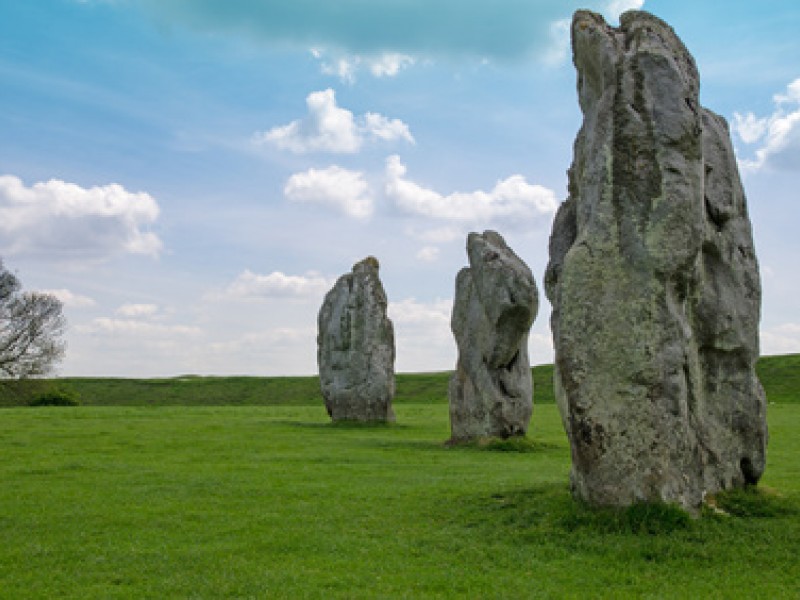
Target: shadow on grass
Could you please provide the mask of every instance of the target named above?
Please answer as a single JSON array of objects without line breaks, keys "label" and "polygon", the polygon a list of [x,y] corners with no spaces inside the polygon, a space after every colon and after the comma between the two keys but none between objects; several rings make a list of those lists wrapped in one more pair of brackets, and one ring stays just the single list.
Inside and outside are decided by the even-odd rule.
[{"label": "shadow on grass", "polygon": [[379,431],[408,429],[410,426],[405,424],[377,422],[341,421],[337,422],[327,421],[307,421],[285,420],[275,420],[271,423],[292,427],[306,429],[329,430],[377,430]]},{"label": "shadow on grass", "polygon": [[[392,448],[409,450],[410,449],[452,453],[457,452],[479,453],[484,452],[515,453],[537,453],[541,454],[556,451],[564,451],[564,446],[522,438],[506,439],[486,438],[480,440],[454,444],[447,440],[440,441],[427,439],[421,440],[396,439],[388,438],[376,438],[368,440],[363,440],[361,444],[383,449]],[[413,428],[412,426],[392,424],[390,428]]]},{"label": "shadow on grass", "polygon": [[445,452],[449,450],[443,443],[438,441],[425,439],[397,439],[375,438],[376,439],[364,440],[360,443],[363,445],[381,449],[411,450]]},{"label": "shadow on grass", "polygon": [[660,537],[667,539],[674,534],[695,534],[712,535],[719,525],[727,523],[735,530],[742,521],[769,518],[795,518],[800,512],[797,499],[787,498],[769,489],[751,488],[726,492],[716,496],[714,500],[717,511],[704,506],[699,518],[694,518],[679,506],[661,503],[640,503],[624,508],[592,507],[573,498],[566,484],[546,484],[528,488],[508,490],[481,497],[463,498],[461,503],[469,517],[467,527],[482,527],[501,535],[517,535],[522,540],[533,542],[545,534],[565,535],[586,540],[611,536],[627,538]]},{"label": "shadow on grass", "polygon": [[785,497],[779,491],[765,487],[747,487],[745,488],[721,493],[707,499],[706,514],[716,516],[721,514],[741,518],[773,518],[800,515],[800,505]]},{"label": "shadow on grass", "polygon": [[555,444],[534,440],[527,437],[511,437],[505,439],[488,437],[465,442],[445,442],[446,447],[453,450],[481,451],[496,452],[527,453],[532,453],[558,449],[562,449],[562,446]]},{"label": "shadow on grass", "polygon": [[631,535],[662,535],[691,529],[694,522],[690,514],[678,506],[664,503],[639,503],[623,508],[596,508],[574,500],[572,508],[561,520],[562,527],[567,531],[590,531],[601,533]]}]

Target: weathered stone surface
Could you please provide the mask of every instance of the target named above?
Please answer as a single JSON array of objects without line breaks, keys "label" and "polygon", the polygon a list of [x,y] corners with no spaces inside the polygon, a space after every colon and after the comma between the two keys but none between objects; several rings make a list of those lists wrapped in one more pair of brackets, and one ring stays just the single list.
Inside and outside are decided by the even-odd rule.
[{"label": "weathered stone surface", "polygon": [[597,505],[625,505],[639,501],[667,501],[694,509],[706,494],[758,481],[764,469],[767,436],[764,393],[753,369],[758,356],[758,325],[760,314],[760,281],[746,204],[725,120],[698,105],[699,78],[694,60],[668,24],[645,12],[625,12],[619,28],[609,27],[599,15],[579,10],[572,22],[572,39],[583,124],[575,142],[573,163],[569,173],[569,197],[560,208],[553,226],[545,290],[553,305],[552,324],[556,354],[556,394],[572,452],[572,484],[575,495]]},{"label": "weathered stone surface", "polygon": [[387,298],[378,274],[379,264],[375,257],[369,257],[354,265],[352,272],[341,276],[325,298],[318,317],[318,361],[322,394],[329,414],[334,421],[349,420],[366,422],[395,420],[391,404],[395,391],[394,365],[395,353],[393,324],[387,316]]},{"label": "weathered stone surface", "polygon": [[482,234],[470,233],[467,240],[467,251],[470,265],[458,273],[451,325],[458,347],[458,361],[449,385],[451,441],[456,442],[488,436],[505,438],[526,433],[533,409],[532,397],[533,387],[527,347],[529,331],[538,311],[538,292],[530,269],[508,246],[497,232],[487,231]]}]

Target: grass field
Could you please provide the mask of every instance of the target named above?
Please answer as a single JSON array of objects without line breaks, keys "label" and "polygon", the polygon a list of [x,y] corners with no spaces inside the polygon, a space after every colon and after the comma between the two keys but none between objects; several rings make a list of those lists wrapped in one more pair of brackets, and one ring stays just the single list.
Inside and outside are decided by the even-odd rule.
[{"label": "grass field", "polygon": [[554,404],[537,405],[527,442],[478,447],[445,448],[449,430],[446,402],[432,391],[439,376],[405,376],[406,398],[396,404],[397,426],[332,426],[319,400],[273,406],[85,406],[74,408],[11,408],[0,411],[0,598],[401,598],[646,597],[767,598],[800,597],[800,407],[796,389],[785,388],[782,402],[769,405],[770,439],[768,468],[758,492],[738,492],[718,499],[728,515],[705,514],[696,521],[669,507],[639,507],[621,512],[588,510],[573,502],[566,487],[570,453]]},{"label": "grass field", "polygon": [[[219,406],[246,405],[303,406],[321,403],[318,377],[202,377],[186,375],[172,378],[150,379],[100,378],[62,378],[50,383],[77,392],[83,405],[96,406]],[[766,356],[758,362],[757,369],[770,401],[776,403],[800,403],[800,355]],[[394,404],[413,403],[446,403],[449,372],[397,375],[397,391]],[[541,365],[532,368],[536,405],[554,403],[552,365]],[[25,404],[25,394],[0,394],[0,407]]]}]

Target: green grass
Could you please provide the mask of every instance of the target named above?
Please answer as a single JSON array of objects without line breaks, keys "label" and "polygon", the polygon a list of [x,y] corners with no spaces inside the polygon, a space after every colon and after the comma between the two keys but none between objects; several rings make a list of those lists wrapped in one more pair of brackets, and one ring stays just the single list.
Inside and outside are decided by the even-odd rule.
[{"label": "green grass", "polygon": [[[318,377],[203,377],[188,375],[172,378],[150,379],[98,378],[62,378],[51,381],[53,385],[77,392],[82,404],[92,406],[227,406],[231,405],[298,406],[321,403]],[[800,403],[800,354],[763,357],[756,367],[771,403]],[[398,374],[395,406],[407,403],[447,403],[448,372],[436,373]],[[535,404],[542,405],[554,403],[552,364],[532,367]],[[0,407],[24,404],[25,394],[0,394]]]},{"label": "green grass", "polygon": [[800,403],[800,354],[791,354],[766,357],[762,357],[757,364],[757,373],[766,391],[769,403]]},{"label": "green grass", "polygon": [[[91,406],[227,406],[251,405],[274,406],[303,406],[322,402],[318,377],[206,377],[186,375],[172,378],[146,379],[112,378],[63,378],[42,382],[34,382],[37,391],[0,394],[0,406],[26,405],[26,399],[38,393],[41,387],[49,385],[76,392],[82,405]],[[401,374],[396,375],[396,388],[395,405],[407,403],[446,404],[449,372]],[[553,403],[552,365],[545,365],[532,368],[537,404]]]},{"label": "green grass", "polygon": [[323,409],[316,378],[184,377],[169,379],[59,379],[54,384],[80,393],[82,407],[12,407],[0,411],[0,598],[319,598],[710,597],[800,597],[800,434],[800,355],[762,358],[758,369],[769,397],[770,440],[766,475],[758,488],[719,495],[714,501],[724,514],[708,509],[697,520],[670,506],[636,506],[624,511],[590,509],[572,501],[568,490],[569,450],[552,397],[552,366],[534,367],[536,406],[529,438],[445,447],[449,432],[446,396],[448,373],[398,375],[395,426],[332,425]]},{"label": "green grass", "polygon": [[332,426],[321,406],[8,408],[0,417],[0,598],[381,598],[666,597],[796,597],[800,591],[800,477],[797,457],[800,452],[800,407],[793,403],[770,407],[771,434],[769,464],[761,492],[742,492],[717,499],[730,515],[706,514],[696,521],[669,507],[635,507],[626,511],[594,511],[573,502],[566,486],[570,452],[554,405],[537,408],[529,442],[512,447],[474,446],[447,448],[443,443],[449,434],[446,404],[405,403],[397,406],[397,426]]}]

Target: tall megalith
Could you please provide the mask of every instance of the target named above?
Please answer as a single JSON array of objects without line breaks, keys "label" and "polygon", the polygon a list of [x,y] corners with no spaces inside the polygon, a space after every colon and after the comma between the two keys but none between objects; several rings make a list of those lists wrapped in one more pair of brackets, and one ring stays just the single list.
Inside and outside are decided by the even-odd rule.
[{"label": "tall megalith", "polygon": [[326,295],[318,316],[318,361],[321,390],[327,410],[333,421],[387,422],[396,420],[391,405],[395,390],[394,366],[395,352],[393,324],[387,315],[387,298],[378,273],[379,265],[375,257],[368,257],[353,266],[352,271],[339,278],[334,286]]},{"label": "tall megalith", "polygon": [[449,400],[452,442],[465,441],[481,437],[507,437],[525,434],[531,417],[533,385],[527,347],[529,331],[538,310],[538,292],[530,269],[508,246],[500,234],[487,230],[484,234],[470,233],[467,240],[469,266],[458,272],[451,325],[457,343],[458,357],[456,368],[449,385]]},{"label": "tall megalith", "polygon": [[623,13],[619,28],[608,26],[598,14],[579,10],[572,21],[572,43],[583,122],[574,145],[574,159],[569,172],[569,196],[557,212],[551,237],[545,290],[553,306],[552,325],[556,355],[555,393],[571,446],[573,493],[592,504],[621,506],[640,501],[666,501],[694,509],[706,494],[757,482],[764,469],[767,437],[765,395],[754,369],[759,352],[760,280],[746,204],[726,121],[698,104],[699,75],[693,58],[668,24],[643,11]]}]

